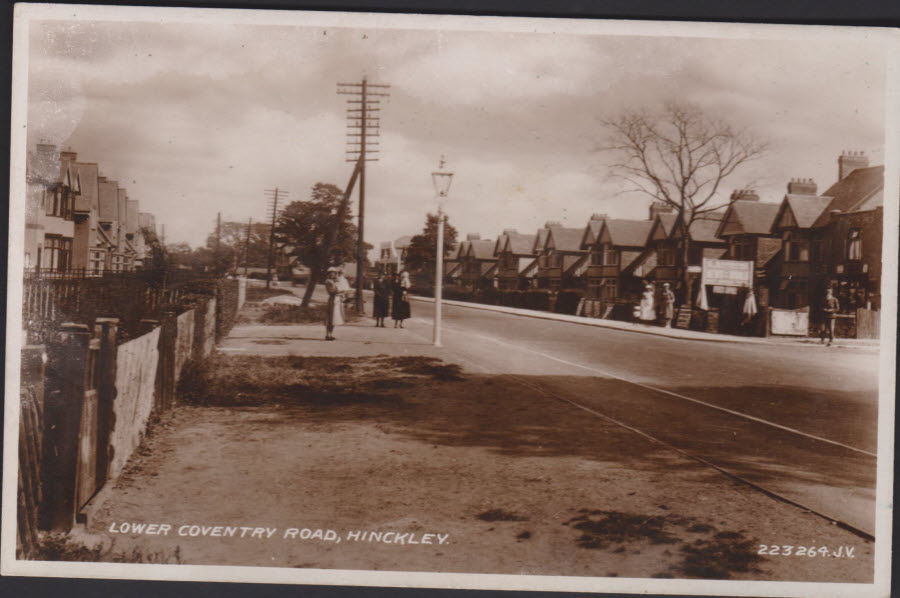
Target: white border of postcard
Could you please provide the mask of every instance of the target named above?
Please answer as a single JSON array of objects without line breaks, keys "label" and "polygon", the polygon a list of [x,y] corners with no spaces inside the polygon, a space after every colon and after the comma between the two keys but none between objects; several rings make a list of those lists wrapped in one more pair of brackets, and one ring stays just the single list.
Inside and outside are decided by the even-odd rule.
[{"label": "white border of postcard", "polygon": [[[844,40],[863,39],[881,44],[887,57],[884,246],[882,331],[888,331],[881,340],[878,435],[877,538],[875,549],[875,580],[873,584],[601,578],[553,576],[331,570],[254,567],[22,561],[15,558],[19,372],[21,339],[21,309],[7,310],[7,339],[4,461],[0,569],[4,575],[163,580],[483,589],[753,596],[888,596],[890,592],[894,423],[895,349],[898,234],[898,199],[900,192],[900,37],[897,30],[844,27],[650,22],[390,14],[35,4],[18,4],[15,8],[14,31],[10,198],[25,197],[24,165],[25,161],[29,22],[39,20],[85,20],[265,24],[396,29],[453,30],[698,37],[740,39]],[[7,306],[21,304],[23,259],[19,252],[9,252]],[[21,246],[24,224],[23,202],[10,201],[9,247]]]}]

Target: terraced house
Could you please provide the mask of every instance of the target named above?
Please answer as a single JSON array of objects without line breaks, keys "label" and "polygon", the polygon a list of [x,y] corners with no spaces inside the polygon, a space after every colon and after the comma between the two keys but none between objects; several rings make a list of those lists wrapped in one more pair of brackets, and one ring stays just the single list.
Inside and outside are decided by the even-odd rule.
[{"label": "terraced house", "polygon": [[537,268],[537,257],[534,250],[536,235],[531,235],[519,233],[514,229],[506,229],[497,239],[494,249],[494,255],[497,260],[496,272],[495,276],[498,288],[502,290],[524,290],[530,286],[529,280]]},{"label": "terraced house", "polygon": [[721,259],[753,262],[754,274],[754,291],[758,305],[762,309],[770,305],[772,298],[770,289],[776,287],[782,242],[779,236],[771,231],[780,204],[761,202],[758,194],[750,190],[737,190],[732,195],[733,202],[726,211],[715,235],[727,243],[727,251]]},{"label": "terraced house", "polygon": [[587,298],[601,300],[605,303],[614,303],[620,299],[633,299],[640,295],[642,284],[641,277],[633,270],[640,264],[639,259],[644,253],[649,233],[654,221],[647,220],[613,219],[594,216],[583,231],[581,247],[590,254],[590,264],[587,270]]},{"label": "terraced house", "polygon": [[141,266],[146,251],[140,222],[146,223],[148,230],[156,231],[153,214],[139,212],[139,201],[129,199],[126,190],[100,174],[98,163],[77,161],[77,153],[70,151],[58,152],[52,144],[38,144],[35,152],[29,154],[27,165],[27,189],[25,255],[25,268],[56,273],[77,272],[95,276],[108,271],[131,271]]},{"label": "terraced house", "polygon": [[538,287],[555,291],[565,288],[573,288],[582,286],[582,277],[588,261],[588,252],[581,248],[581,240],[583,233],[583,229],[562,227],[558,222],[549,222],[536,234],[535,250],[538,262],[537,273]]},{"label": "terraced house", "polygon": [[460,249],[457,255],[460,267],[460,274],[461,284],[471,289],[478,289],[493,286],[491,271],[496,267],[497,259],[494,255],[495,242],[488,239],[481,239],[478,233],[468,234],[466,241],[460,244]]},{"label": "terraced house", "polygon": [[783,260],[779,269],[776,306],[788,309],[810,308],[810,322],[818,322],[826,288],[834,288],[843,312],[849,314],[858,309],[880,310],[881,255],[883,204],[883,166],[869,167],[867,156],[860,152],[844,152],[838,159],[838,180],[821,195],[816,195],[816,187],[808,180],[805,195],[790,192],[796,188],[789,186],[788,193],[780,203],[771,231],[781,236]]}]

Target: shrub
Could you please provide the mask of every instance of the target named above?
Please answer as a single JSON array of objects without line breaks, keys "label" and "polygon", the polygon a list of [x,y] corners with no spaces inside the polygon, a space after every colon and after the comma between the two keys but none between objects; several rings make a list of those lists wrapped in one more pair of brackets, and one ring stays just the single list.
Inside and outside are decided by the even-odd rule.
[{"label": "shrub", "polygon": [[535,290],[524,291],[523,302],[523,308],[544,311],[550,311],[551,299],[551,291],[544,289],[535,289]]},{"label": "shrub", "polygon": [[579,304],[581,300],[585,295],[585,291],[581,289],[569,289],[560,291],[557,295],[553,312],[561,314],[575,315]]}]

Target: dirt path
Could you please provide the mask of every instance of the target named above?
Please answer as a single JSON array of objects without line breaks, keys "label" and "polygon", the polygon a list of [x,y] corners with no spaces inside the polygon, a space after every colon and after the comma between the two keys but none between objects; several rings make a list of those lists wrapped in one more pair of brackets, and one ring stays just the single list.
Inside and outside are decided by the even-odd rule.
[{"label": "dirt path", "polygon": [[[162,422],[130,465],[88,531],[115,540],[118,549],[148,553],[174,553],[185,563],[352,569],[595,576],[736,578],[773,580],[864,582],[872,580],[872,545],[813,516],[766,497],[632,433],[497,376],[479,375],[428,358],[379,356],[312,358],[231,354],[218,356],[217,376],[201,394],[204,404],[182,405]],[[166,536],[115,532],[129,522],[171,525]],[[759,555],[761,545],[793,546],[790,556]],[[853,550],[853,558],[822,556],[822,548]],[[795,556],[800,548],[816,547],[815,556]]]}]

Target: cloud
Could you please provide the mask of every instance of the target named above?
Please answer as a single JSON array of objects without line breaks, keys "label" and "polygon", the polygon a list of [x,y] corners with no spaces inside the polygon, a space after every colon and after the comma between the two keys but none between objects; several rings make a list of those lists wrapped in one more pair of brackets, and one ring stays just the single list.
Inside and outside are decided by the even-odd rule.
[{"label": "cloud", "polygon": [[81,159],[99,162],[104,173],[120,182],[166,229],[169,240],[203,243],[219,210],[227,220],[262,219],[266,211],[264,188],[289,189],[291,200],[304,199],[317,181],[346,185],[352,166],[344,161],[345,96],[336,95],[337,83],[361,79],[391,84],[390,97],[382,100],[380,162],[370,163],[366,181],[367,237],[372,243],[418,232],[435,204],[429,175],[443,153],[456,174],[447,211],[461,232],[479,232],[490,239],[511,226],[528,233],[550,219],[581,227],[592,212],[642,219],[647,201],[621,192],[621,186],[606,175],[609,156],[595,150],[605,140],[602,119],[632,107],[654,107],[669,99],[689,101],[772,140],[772,152],[728,181],[736,188],[754,180],[765,198],[776,199],[791,176],[816,177],[822,189],[834,180],[840,149],[865,149],[877,159],[884,143],[884,58],[863,41],[792,41],[538,34],[491,32],[135,22],[44,22],[32,26],[29,71],[29,143],[44,139],[76,149]]}]

